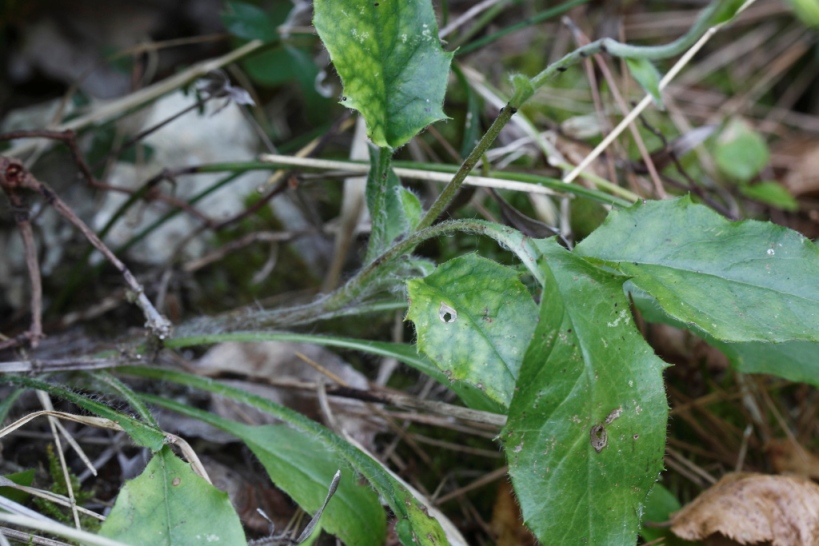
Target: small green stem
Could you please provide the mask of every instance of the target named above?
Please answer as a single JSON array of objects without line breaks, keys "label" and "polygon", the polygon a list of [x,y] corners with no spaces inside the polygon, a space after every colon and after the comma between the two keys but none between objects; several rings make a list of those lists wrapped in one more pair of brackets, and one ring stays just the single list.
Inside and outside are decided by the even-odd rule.
[{"label": "small green stem", "polygon": [[[603,52],[619,57],[654,59],[666,58],[682,52],[689,47],[724,14],[728,0],[716,0],[703,10],[694,25],[687,34],[667,45],[643,47],[623,44],[611,39],[604,39],[591,43],[576,50],[549,66],[531,80],[520,77],[516,79],[516,89],[512,98],[500,113],[421,220],[414,231],[372,260],[343,287],[331,294],[308,305],[296,308],[258,313],[241,317],[227,317],[217,321],[223,328],[238,329],[249,324],[254,327],[283,326],[294,326],[329,316],[365,295],[384,273],[385,267],[409,252],[425,240],[453,231],[469,231],[492,235],[487,225],[478,221],[454,221],[432,226],[435,220],[446,210],[468,175],[495,140],[502,129],[525,101],[551,77],[564,71],[588,56]],[[384,163],[380,162],[378,168],[380,173]]]},{"label": "small green stem", "polygon": [[720,8],[724,8],[726,0],[716,0],[703,10],[688,33],[671,43],[660,46],[636,46],[625,44],[606,38],[588,44],[575,50],[549,66],[530,80],[519,76],[515,79],[515,93],[473,150],[421,220],[416,229],[420,230],[429,227],[447,207],[452,201],[466,178],[481,157],[492,144],[505,125],[528,98],[551,77],[564,71],[569,67],[592,55],[602,52],[618,57],[653,59],[667,58],[679,54],[691,46],[709,28],[714,25],[721,14]]},{"label": "small green stem", "polygon": [[372,221],[372,228],[365,260],[366,264],[377,257],[380,252],[391,242],[386,239],[388,221],[390,223],[387,207],[388,178],[390,174],[392,159],[393,149],[389,147],[376,148],[375,146],[370,146],[371,162],[372,167],[367,182],[367,203]]},{"label": "small green stem", "polygon": [[[223,332],[237,331],[246,328],[287,328],[335,316],[345,307],[367,295],[369,289],[376,285],[386,266],[399,259],[425,240],[458,231],[487,235],[499,239],[500,230],[518,233],[514,230],[479,220],[456,220],[442,223],[414,233],[390,247],[361,270],[342,287],[332,293],[309,304],[298,307],[232,315],[216,318],[201,319],[177,328],[177,335],[184,336],[189,332],[218,329]],[[513,248],[514,253],[521,250]],[[508,246],[508,241],[501,241]]]},{"label": "small green stem", "polygon": [[447,185],[420,221],[416,229],[418,231],[429,227],[447,207],[455,196],[466,178],[497,137],[502,129],[511,118],[517,110],[507,105],[499,114],[493,123],[463,163],[451,181]]},{"label": "small green stem", "polygon": [[[382,267],[394,261],[410,251],[423,241],[456,231],[467,232],[498,238],[499,227],[481,220],[454,220],[452,221],[444,222],[414,233],[392,246],[348,281],[348,283],[324,300],[324,306],[327,311],[334,311],[340,309],[349,303],[355,300],[365,292],[370,283],[377,279]],[[519,252],[518,248],[509,248],[514,252]],[[516,233],[518,232],[509,228],[503,228]]]},{"label": "small green stem", "polygon": [[670,43],[658,46],[638,46],[622,43],[610,38],[605,38],[592,42],[569,53],[549,66],[533,78],[531,82],[535,89],[541,87],[548,79],[574,65],[586,58],[599,53],[607,53],[613,57],[654,60],[668,58],[682,53],[696,42],[705,31],[716,23],[715,16],[719,15],[719,9],[725,0],[716,0],[700,12],[694,24],[685,35]]}]

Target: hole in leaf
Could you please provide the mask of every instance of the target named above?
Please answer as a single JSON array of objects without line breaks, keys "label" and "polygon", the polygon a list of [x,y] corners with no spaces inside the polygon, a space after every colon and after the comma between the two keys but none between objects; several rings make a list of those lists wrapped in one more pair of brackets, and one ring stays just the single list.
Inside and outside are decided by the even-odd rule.
[{"label": "hole in leaf", "polygon": [[458,313],[455,309],[443,302],[442,302],[439,309],[439,317],[442,322],[448,323],[452,323],[456,321],[458,317]]},{"label": "hole in leaf", "polygon": [[597,424],[592,426],[590,432],[590,441],[591,445],[598,454],[607,446],[607,432],[605,428],[602,424]]}]

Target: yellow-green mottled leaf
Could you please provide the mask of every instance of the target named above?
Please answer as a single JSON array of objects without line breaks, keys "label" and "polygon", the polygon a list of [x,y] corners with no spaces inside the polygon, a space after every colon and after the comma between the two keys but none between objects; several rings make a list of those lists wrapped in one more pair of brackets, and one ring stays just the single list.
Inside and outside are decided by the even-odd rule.
[{"label": "yellow-green mottled leaf", "polygon": [[422,279],[408,281],[410,304],[408,319],[414,322],[418,336],[418,347],[453,383],[464,382],[482,391],[491,399],[503,407],[507,407],[512,397],[524,352],[537,322],[537,307],[515,271],[474,254],[468,254],[445,263],[438,267],[434,273]]},{"label": "yellow-green mottled leaf", "polygon": [[452,54],[444,51],[438,38],[438,28],[431,2],[427,0],[315,0],[314,5],[314,25],[327,49],[344,86],[341,104],[361,112],[366,122],[370,139],[379,147],[400,147],[427,125],[445,118],[442,107]]}]

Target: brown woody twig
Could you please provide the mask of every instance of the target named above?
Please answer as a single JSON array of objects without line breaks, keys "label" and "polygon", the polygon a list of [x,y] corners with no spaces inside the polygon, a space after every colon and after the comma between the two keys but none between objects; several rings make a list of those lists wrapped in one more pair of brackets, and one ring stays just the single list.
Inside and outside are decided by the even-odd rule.
[{"label": "brown woody twig", "polygon": [[[171,334],[171,323],[158,312],[144,293],[144,289],[124,264],[112,253],[92,230],[45,184],[41,182],[28,172],[20,161],[10,158],[0,157],[0,186],[7,195],[12,205],[16,210],[16,219],[25,243],[27,262],[32,283],[32,325],[29,331],[19,338],[0,344],[0,348],[17,345],[27,338],[33,347],[43,335],[41,320],[41,283],[34,244],[33,235],[20,190],[29,190],[38,193],[56,210],[80,230],[93,246],[105,256],[123,276],[132,293],[133,302],[141,308],[146,318],[146,325],[157,338],[164,339]],[[78,163],[83,171],[84,161],[79,157]],[[66,142],[73,142],[73,133]],[[90,172],[83,173],[90,177]]]}]

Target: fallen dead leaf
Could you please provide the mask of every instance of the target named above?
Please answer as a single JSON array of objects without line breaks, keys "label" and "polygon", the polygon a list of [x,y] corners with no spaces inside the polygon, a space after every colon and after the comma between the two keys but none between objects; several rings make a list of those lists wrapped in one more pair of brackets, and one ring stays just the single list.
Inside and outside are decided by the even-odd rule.
[{"label": "fallen dead leaf", "polygon": [[819,143],[815,140],[805,140],[807,141],[785,142],[775,151],[776,163],[785,169],[785,173],[781,181],[794,196],[819,193]]},{"label": "fallen dead leaf", "polygon": [[[774,546],[790,546],[819,545],[819,486],[807,479],[795,476],[775,476],[750,473],[733,473],[725,476],[691,503],[672,516],[672,532],[685,540],[700,540],[712,545],[716,539],[721,544],[754,544],[765,543]],[[725,537],[734,542],[724,542]]]},{"label": "fallen dead leaf", "polygon": [[270,533],[270,523],[258,513],[257,509],[261,509],[272,521],[276,529],[281,530],[286,528],[296,510],[296,508],[286,495],[267,480],[252,479],[236,470],[209,458],[204,458],[203,463],[213,481],[214,486],[227,493],[240,519],[246,528],[256,533],[265,535]]},{"label": "fallen dead leaf", "polygon": [[523,524],[519,506],[513,492],[511,484],[506,481],[501,481],[494,503],[490,528],[497,539],[496,546],[533,546],[536,542],[534,536]]},{"label": "fallen dead leaf", "polygon": [[812,454],[799,444],[787,439],[779,439],[775,440],[771,440],[765,447],[767,453],[775,470],[779,473],[795,474],[811,478],[815,480],[819,480],[819,458]]},{"label": "fallen dead leaf", "polygon": [[[196,366],[199,371],[207,375],[217,375],[223,373],[246,375],[247,379],[237,381],[223,380],[225,384],[232,385],[290,408],[318,421],[322,421],[323,416],[315,393],[270,386],[261,381],[265,378],[286,379],[306,382],[331,381],[320,372],[297,357],[295,353],[301,353],[322,366],[349,386],[364,390],[370,388],[366,377],[338,356],[323,347],[309,344],[271,341],[246,343],[228,342],[215,345],[197,361]],[[329,404],[339,425],[349,434],[367,447],[372,448],[375,434],[383,430],[383,425],[380,421],[360,418],[360,413],[369,414],[364,403],[360,401],[331,397]],[[270,415],[227,398],[214,396],[209,410],[225,418],[249,424],[269,424],[280,422]]]}]

